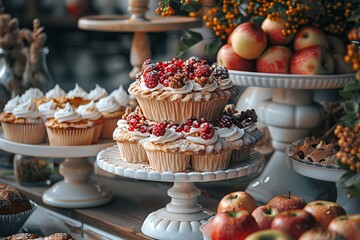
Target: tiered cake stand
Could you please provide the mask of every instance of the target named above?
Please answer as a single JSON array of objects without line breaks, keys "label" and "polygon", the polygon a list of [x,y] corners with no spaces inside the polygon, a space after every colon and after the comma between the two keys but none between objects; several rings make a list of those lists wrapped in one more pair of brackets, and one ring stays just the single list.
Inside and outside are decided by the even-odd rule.
[{"label": "tiered cake stand", "polygon": [[199,240],[203,238],[199,228],[212,214],[204,210],[197,200],[197,198],[200,194],[200,190],[195,187],[194,182],[205,182],[223,180],[243,177],[257,172],[261,170],[264,162],[263,158],[259,153],[252,151],[248,160],[242,162],[231,164],[228,169],[211,172],[178,172],[180,173],[154,171],[148,164],[134,164],[126,162],[120,158],[118,147],[115,145],[111,147],[103,150],[97,155],[97,164],[104,170],[113,174],[126,177],[144,180],[166,182],[174,182],[174,186],[169,189],[167,193],[172,200],[167,206],[149,214],[143,223],[142,228],[142,232],[151,237],[158,239],[177,239],[181,240],[186,239]]},{"label": "tiered cake stand", "polygon": [[[287,148],[291,143],[310,135],[311,130],[318,126],[323,116],[323,108],[313,100],[313,91],[319,89],[334,89],[341,88],[349,81],[353,79],[354,74],[332,75],[305,75],[283,74],[269,74],[250,72],[233,71],[229,71],[232,80],[236,85],[245,86],[252,86],[272,89],[272,99],[261,103],[257,109],[259,118],[262,122],[267,124],[275,151],[261,175],[248,186],[247,191],[259,201],[265,203],[273,196],[287,193],[290,191],[294,194],[302,196],[305,201],[311,201],[315,199],[325,199],[329,197],[326,188],[322,187],[322,182],[316,181],[303,176],[295,172],[292,168],[286,152]],[[319,171],[319,175],[323,174]]]},{"label": "tiered cake stand", "polygon": [[80,29],[97,31],[120,32],[134,32],[130,55],[130,62],[134,69],[130,73],[130,77],[133,79],[136,73],[140,72],[143,62],[151,57],[150,45],[147,33],[154,32],[160,32],[178,30],[190,28],[201,27],[202,23],[195,18],[185,17],[174,17],[146,16],[146,12],[148,9],[149,0],[128,0],[128,10],[131,14],[131,16],[89,16],[80,18],[78,22],[78,26]]},{"label": "tiered cake stand", "polygon": [[113,141],[103,141],[97,144],[81,146],[58,147],[54,147],[47,144],[42,144],[36,145],[16,143],[5,139],[1,127],[0,129],[0,149],[12,153],[40,157],[65,158],[64,162],[60,164],[60,174],[64,176],[64,180],[57,183],[47,190],[44,193],[42,198],[45,203],[52,206],[67,208],[82,208],[98,206],[108,203],[112,198],[112,193],[94,181],[88,179],[93,172],[93,165],[85,158],[87,157],[96,156],[100,150],[113,145]]}]

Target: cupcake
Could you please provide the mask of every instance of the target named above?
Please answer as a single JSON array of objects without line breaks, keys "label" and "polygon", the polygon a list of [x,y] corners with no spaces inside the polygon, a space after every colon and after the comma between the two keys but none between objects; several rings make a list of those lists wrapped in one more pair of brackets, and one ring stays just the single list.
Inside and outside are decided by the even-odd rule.
[{"label": "cupcake", "polygon": [[80,114],[76,112],[74,108],[69,104],[71,103],[66,103],[65,109],[60,109],[54,113],[54,118],[49,119],[45,122],[46,128],[48,134],[49,142],[51,146],[66,146],[87,145],[91,144],[92,139],[94,134],[95,124],[91,121],[81,118]]},{"label": "cupcake", "polygon": [[76,108],[80,105],[83,105],[89,103],[88,97],[88,93],[81,87],[76,83],[74,89],[69,91],[66,96],[66,101],[70,103],[74,108]]},{"label": "cupcake", "polygon": [[131,108],[127,108],[125,113],[122,118],[117,123],[117,127],[113,134],[113,138],[117,143],[121,159],[123,159],[128,162],[134,163],[138,163],[147,162],[148,160],[146,153],[142,146],[139,143],[139,141],[146,138],[150,136],[149,130],[152,128],[152,123],[147,120],[145,116],[144,117],[138,107],[134,112],[130,112]]},{"label": "cupcake", "polygon": [[42,104],[43,103],[53,100],[58,106],[58,107],[63,108],[65,105],[67,101],[66,92],[57,84],[45,94],[45,98],[41,100],[36,102],[38,106]]},{"label": "cupcake", "polygon": [[95,89],[91,90],[88,95],[87,97],[89,100],[93,100],[95,102],[99,101],[102,98],[108,96],[108,94],[106,90],[98,85],[99,84],[96,84]]},{"label": "cupcake", "polygon": [[230,99],[236,97],[239,93],[239,88],[233,85],[229,77],[228,70],[224,67],[212,67],[204,60],[194,57],[192,57],[187,60],[175,59],[165,62],[155,62],[151,60],[146,60],[142,67],[142,71],[137,74],[135,82],[130,85],[129,92],[136,97],[141,108],[143,109],[145,116],[155,121],[161,121],[164,119],[170,119],[177,123],[185,122],[190,116],[194,116],[198,118],[204,117],[210,121],[214,120],[219,116]]},{"label": "cupcake", "polygon": [[102,117],[102,115],[96,107],[96,106],[93,100],[91,100],[91,102],[85,105],[80,105],[77,110],[77,111],[81,116],[84,120],[85,119],[92,121],[95,125],[95,127],[93,137],[91,143],[95,143],[99,140],[102,130],[104,121]]},{"label": "cupcake", "polygon": [[0,182],[0,237],[8,236],[17,232],[22,226],[31,214],[36,207],[36,205],[30,202],[26,196],[21,193],[15,188],[8,185],[2,184]]},{"label": "cupcake", "polygon": [[25,102],[30,99],[35,102],[39,101],[40,100],[45,98],[44,94],[40,89],[36,88],[30,88],[24,92],[25,93],[21,95],[21,99],[24,103]]},{"label": "cupcake", "polygon": [[117,89],[113,90],[110,94],[110,96],[113,96],[118,103],[122,106],[128,106],[130,100],[130,96],[128,94],[124,89],[122,85],[119,85],[121,86]]},{"label": "cupcake", "polygon": [[100,138],[105,139],[107,139],[112,138],[113,132],[117,126],[117,121],[122,117],[125,112],[125,107],[121,106],[115,99],[115,98],[111,96],[107,96],[107,97],[100,99],[96,104],[97,109],[100,111],[104,120],[104,125],[101,133]]},{"label": "cupcake", "polygon": [[43,120],[39,117],[39,113],[37,108],[34,102],[30,98],[25,102],[20,104],[13,109],[11,113],[7,113],[5,112],[0,115],[0,119],[4,132],[5,138],[11,141],[28,144],[37,144],[45,142],[46,138],[46,132]]},{"label": "cupcake", "polygon": [[51,100],[47,102],[45,102],[43,103],[38,106],[39,116],[46,121],[46,120],[54,117],[54,115],[58,108],[57,104],[53,101],[55,100]]}]

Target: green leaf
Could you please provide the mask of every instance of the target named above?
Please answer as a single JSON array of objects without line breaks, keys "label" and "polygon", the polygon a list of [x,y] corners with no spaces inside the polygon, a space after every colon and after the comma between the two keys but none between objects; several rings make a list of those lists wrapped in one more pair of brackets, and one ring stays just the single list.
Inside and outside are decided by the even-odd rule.
[{"label": "green leaf", "polygon": [[360,182],[360,174],[357,174],[353,172],[352,171],[353,175],[353,176],[349,178],[348,178],[346,182],[344,182],[344,186],[348,188],[350,187],[354,187],[358,185]]},{"label": "green leaf", "polygon": [[347,20],[348,21],[354,21],[358,19],[359,17],[360,19],[360,8],[358,8],[354,10],[351,15]]},{"label": "green leaf", "polygon": [[347,171],[349,172],[344,173],[340,178],[336,184],[339,187],[345,187],[347,181],[352,178],[355,173],[353,172]]},{"label": "green leaf", "polygon": [[347,91],[341,90],[339,93],[342,98],[346,99],[350,99],[354,96],[353,95],[352,91]]},{"label": "green leaf", "polygon": [[339,160],[338,158],[337,163],[341,169],[350,170],[349,165],[345,164],[342,163],[340,159]]},{"label": "green leaf", "polygon": [[348,113],[357,113],[359,109],[359,106],[357,102],[353,100],[347,100],[345,101],[344,110]]},{"label": "green leaf", "polygon": [[179,47],[177,55],[180,57],[181,56],[190,48],[199,42],[203,40],[203,38],[201,34],[200,33],[188,30],[186,30],[179,40]]},{"label": "green leaf", "polygon": [[353,81],[352,81],[346,84],[343,91],[356,91],[360,89],[360,81],[355,80]]},{"label": "green leaf", "polygon": [[212,56],[215,55],[216,55],[217,52],[222,45],[222,42],[220,38],[215,38],[213,41],[208,44],[205,45],[205,49],[208,54]]},{"label": "green leaf", "polygon": [[352,120],[357,119],[357,113],[353,112],[352,113],[348,113],[340,118],[340,121],[354,121]]},{"label": "green leaf", "polygon": [[250,21],[255,23],[259,25],[260,27],[262,23],[266,18],[267,17],[258,16],[256,16],[252,18],[251,19]]}]

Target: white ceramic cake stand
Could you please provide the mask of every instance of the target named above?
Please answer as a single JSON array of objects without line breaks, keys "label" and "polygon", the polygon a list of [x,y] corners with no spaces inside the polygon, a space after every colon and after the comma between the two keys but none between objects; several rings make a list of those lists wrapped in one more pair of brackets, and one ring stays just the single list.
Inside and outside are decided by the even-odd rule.
[{"label": "white ceramic cake stand", "polygon": [[126,162],[120,159],[118,147],[115,145],[100,152],[97,157],[97,163],[100,168],[116,175],[144,180],[167,182],[174,182],[174,186],[170,188],[167,193],[172,200],[165,207],[149,214],[143,223],[142,230],[144,234],[157,239],[191,239],[193,240],[202,239],[202,234],[200,231],[200,227],[212,214],[204,210],[197,200],[200,195],[200,190],[193,184],[196,182],[203,182],[223,180],[243,177],[257,172],[262,169],[264,162],[263,157],[258,153],[254,151],[251,152],[249,160],[231,165],[226,170],[222,170],[211,172],[178,172],[180,173],[154,171],[148,164],[134,164]]},{"label": "white ceramic cake stand", "polygon": [[326,188],[323,187],[319,181],[315,181],[294,172],[290,165],[286,152],[288,145],[309,135],[312,129],[316,128],[323,117],[323,108],[313,100],[313,90],[320,89],[333,89],[342,88],[346,83],[354,78],[354,74],[332,75],[306,75],[284,74],[269,74],[253,72],[246,72],[229,70],[230,76],[236,85],[245,86],[252,86],[272,89],[272,99],[259,104],[257,113],[260,120],[267,124],[275,151],[261,175],[248,186],[247,191],[259,201],[265,203],[272,197],[276,195],[286,194],[290,191],[294,194],[299,195],[306,201],[311,201],[315,199],[325,199],[329,197]]},{"label": "white ceramic cake stand", "polygon": [[60,164],[59,173],[64,176],[64,180],[56,183],[52,187],[45,191],[42,198],[45,203],[52,206],[67,208],[82,208],[98,206],[108,203],[112,198],[112,193],[94,181],[88,179],[93,172],[93,165],[85,158],[87,157],[96,156],[99,151],[114,144],[113,141],[100,141],[100,143],[91,145],[64,147],[54,147],[47,144],[42,144],[36,145],[16,143],[5,139],[0,127],[0,149],[13,153],[31,156],[59,158],[65,158],[64,162]]}]

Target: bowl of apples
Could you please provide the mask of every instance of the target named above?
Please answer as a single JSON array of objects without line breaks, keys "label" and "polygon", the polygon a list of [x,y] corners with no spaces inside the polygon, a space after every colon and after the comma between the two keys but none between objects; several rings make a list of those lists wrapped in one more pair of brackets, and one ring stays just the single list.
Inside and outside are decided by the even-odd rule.
[{"label": "bowl of apples", "polygon": [[295,239],[306,240],[343,239],[357,239],[360,235],[360,214],[346,215],[345,211],[341,206],[334,202],[322,200],[315,200],[307,203],[299,196],[288,194],[275,196],[264,205],[258,206],[254,198],[248,193],[241,191],[237,191],[228,194],[221,199],[218,205],[216,214],[208,221],[202,225],[200,229],[202,232],[205,240],[259,240],[263,239],[276,240],[297,240]]}]

